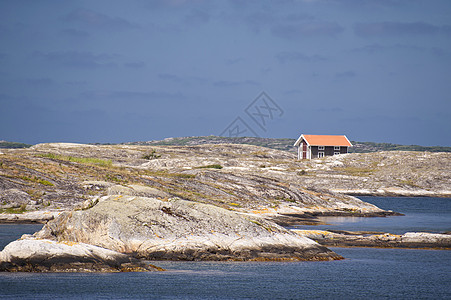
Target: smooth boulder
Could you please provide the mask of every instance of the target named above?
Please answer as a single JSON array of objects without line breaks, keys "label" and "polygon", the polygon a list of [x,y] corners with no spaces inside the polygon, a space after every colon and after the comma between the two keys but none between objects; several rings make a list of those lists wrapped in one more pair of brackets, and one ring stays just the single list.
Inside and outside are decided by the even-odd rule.
[{"label": "smooth boulder", "polygon": [[297,235],[269,221],[251,215],[241,214],[215,206],[175,198],[165,201],[153,198],[117,195],[104,197],[95,206],[87,210],[64,213],[54,220],[47,223],[41,231],[34,235],[39,238],[85,243],[151,260],[324,260],[341,259],[342,257],[308,238]]}]

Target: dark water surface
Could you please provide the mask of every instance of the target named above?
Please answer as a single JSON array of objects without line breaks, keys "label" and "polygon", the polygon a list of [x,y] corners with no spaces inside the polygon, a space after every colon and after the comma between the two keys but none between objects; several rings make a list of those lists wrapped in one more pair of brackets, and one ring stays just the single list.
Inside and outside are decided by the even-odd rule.
[{"label": "dark water surface", "polygon": [[12,241],[19,239],[23,234],[32,234],[41,229],[43,225],[39,224],[27,225],[29,224],[17,224],[19,225],[11,224],[0,224],[0,249],[3,249],[6,245]]},{"label": "dark water surface", "polygon": [[[168,270],[164,272],[142,273],[87,274],[79,273],[72,274],[56,273],[50,274],[0,273],[0,299],[451,299],[451,251],[359,248],[331,248],[336,252],[345,257],[343,261],[320,262],[152,262]],[[386,231],[410,231],[410,228],[425,228],[435,232],[448,230],[451,220],[449,215],[451,199],[429,198],[387,198],[365,197],[364,200],[378,205],[383,208],[405,213],[406,217],[378,218],[370,218],[382,221],[378,225],[352,220],[352,229],[363,230],[360,226],[382,228]],[[40,227],[35,225],[0,225],[0,243],[4,244],[19,237],[23,233],[33,232]],[[392,220],[391,227],[383,224]],[[346,226],[344,219],[341,225]]]},{"label": "dark water surface", "polygon": [[374,231],[387,232],[397,234],[402,234],[406,232],[420,231],[427,232],[439,233],[451,231],[451,198],[415,197],[416,198],[406,197],[358,197],[362,200],[373,204],[383,209],[402,213],[406,216],[379,217],[373,218],[345,217],[324,217],[318,218],[328,225],[308,226],[296,226],[292,228],[325,230],[328,229],[358,231]]}]

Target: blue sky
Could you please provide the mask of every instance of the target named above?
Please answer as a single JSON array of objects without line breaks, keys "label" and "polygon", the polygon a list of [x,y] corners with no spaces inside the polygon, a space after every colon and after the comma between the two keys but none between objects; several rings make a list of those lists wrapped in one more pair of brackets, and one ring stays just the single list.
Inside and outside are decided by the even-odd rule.
[{"label": "blue sky", "polygon": [[451,0],[352,0],[210,1],[194,0],[120,1],[74,0],[0,1],[0,139],[30,143],[49,142],[120,142],[153,140],[169,137],[211,135],[242,135],[267,137],[296,138],[301,134],[345,134],[352,140],[411,144],[451,146]]}]

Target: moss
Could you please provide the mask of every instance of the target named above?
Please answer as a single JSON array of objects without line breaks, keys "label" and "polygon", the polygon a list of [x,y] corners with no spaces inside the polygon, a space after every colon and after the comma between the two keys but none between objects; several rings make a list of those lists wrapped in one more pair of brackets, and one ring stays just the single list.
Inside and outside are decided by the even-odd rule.
[{"label": "moss", "polygon": [[42,179],[36,176],[33,177],[23,176],[18,177],[20,178],[27,181],[34,182],[48,186],[54,186],[54,184],[44,179]]},{"label": "moss", "polygon": [[416,188],[420,188],[421,187],[414,183],[415,182],[411,179],[407,179],[405,180],[400,180],[398,181],[399,185],[406,186],[408,186]]},{"label": "moss", "polygon": [[26,204],[22,204],[19,208],[12,208],[0,209],[0,213],[17,214],[21,214],[27,211],[26,208],[27,205]]},{"label": "moss", "polygon": [[62,160],[85,164],[93,164],[102,166],[107,167],[112,166],[112,161],[108,159],[108,160],[90,157],[81,157],[65,156],[52,153],[45,153],[43,154],[37,154],[38,158],[39,157]]},{"label": "moss", "polygon": [[195,167],[200,169],[203,168],[210,168],[217,169],[221,169],[224,167],[219,164],[212,164],[210,165]]},{"label": "moss", "polygon": [[272,229],[271,228],[266,226],[255,220],[250,219],[249,221],[261,227],[270,232],[272,232]]},{"label": "moss", "polygon": [[343,167],[335,169],[338,170],[345,174],[355,176],[366,176],[370,175],[375,172],[375,168],[367,167],[357,167],[350,166],[346,167]]}]

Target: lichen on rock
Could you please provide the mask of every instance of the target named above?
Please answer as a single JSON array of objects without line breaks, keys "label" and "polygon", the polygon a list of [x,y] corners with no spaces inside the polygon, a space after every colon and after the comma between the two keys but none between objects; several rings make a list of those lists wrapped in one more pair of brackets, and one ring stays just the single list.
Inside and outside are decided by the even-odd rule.
[{"label": "lichen on rock", "polygon": [[323,260],[340,259],[341,257],[328,249],[307,238],[301,237],[267,220],[251,215],[238,213],[210,205],[175,198],[168,201],[162,201],[154,198],[127,196],[107,196],[91,209],[61,214],[58,218],[47,223],[41,231],[36,233],[36,237],[61,241],[71,241],[85,243],[151,260]]}]

